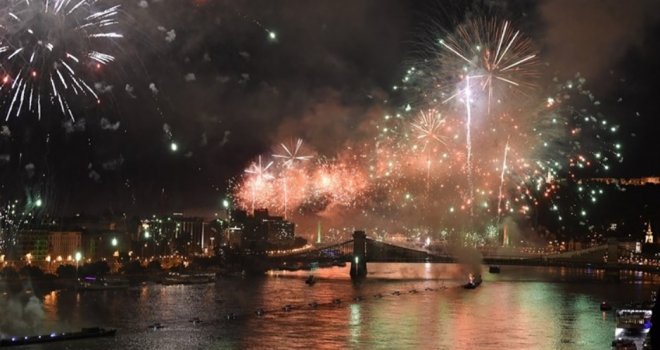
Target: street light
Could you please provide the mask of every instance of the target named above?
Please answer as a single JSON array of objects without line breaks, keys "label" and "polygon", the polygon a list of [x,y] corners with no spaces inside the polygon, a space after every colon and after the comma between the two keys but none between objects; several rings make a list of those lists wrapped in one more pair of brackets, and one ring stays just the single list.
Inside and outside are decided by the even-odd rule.
[{"label": "street light", "polygon": [[41,207],[43,203],[41,199],[37,199],[35,203],[36,207]]},{"label": "street light", "polygon": [[76,252],[75,255],[75,260],[78,268],[79,262],[80,262],[82,258],[82,254],[80,252]]},{"label": "street light", "polygon": [[111,243],[112,246],[115,247],[118,245],[118,241],[117,238],[112,238]]},{"label": "street light", "polygon": [[223,199],[222,204],[224,208],[225,209],[229,209],[230,203],[228,199]]}]

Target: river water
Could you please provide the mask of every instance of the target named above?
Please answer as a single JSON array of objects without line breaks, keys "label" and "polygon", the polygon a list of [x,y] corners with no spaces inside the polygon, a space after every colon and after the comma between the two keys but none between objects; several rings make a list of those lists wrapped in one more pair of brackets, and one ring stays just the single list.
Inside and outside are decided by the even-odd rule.
[{"label": "river water", "polygon": [[[636,273],[622,274],[620,283],[608,281],[602,271],[583,269],[502,266],[501,274],[489,274],[484,266],[484,283],[474,291],[461,288],[465,276],[460,266],[449,264],[389,264],[370,264],[368,278],[360,284],[353,284],[348,276],[348,267],[313,271],[319,281],[311,287],[303,283],[309,272],[273,272],[262,278],[222,279],[213,284],[180,286],[147,285],[127,290],[77,293],[72,291],[54,292],[43,297],[44,312],[43,331],[68,331],[94,325],[119,329],[116,337],[28,347],[32,349],[276,349],[580,349],[609,349],[614,335],[614,314],[599,311],[599,302],[608,299],[615,307],[630,301],[646,299],[660,286],[660,279],[652,275]],[[157,331],[147,328],[156,321],[166,327]],[[267,311],[264,317],[257,317],[254,311],[260,307]],[[227,313],[237,314],[236,320],[225,320]],[[293,307],[289,312],[281,309],[287,303]],[[315,301],[320,305],[314,309],[308,305]],[[342,299],[340,305],[331,303],[336,298]],[[189,322],[198,317],[202,323]]]}]

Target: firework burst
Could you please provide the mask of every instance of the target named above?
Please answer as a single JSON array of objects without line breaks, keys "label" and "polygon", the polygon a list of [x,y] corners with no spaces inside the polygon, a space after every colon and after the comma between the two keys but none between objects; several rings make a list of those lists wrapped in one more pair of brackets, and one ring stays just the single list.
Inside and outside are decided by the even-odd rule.
[{"label": "firework burst", "polygon": [[273,165],[273,161],[269,162],[265,165],[263,163],[260,155],[257,162],[253,162],[248,169],[245,170],[245,173],[250,175],[249,184],[251,195],[251,211],[254,212],[255,207],[257,200],[257,195],[262,192],[269,189],[270,186],[267,186],[267,182],[274,178],[269,171],[270,167]]},{"label": "firework burst", "polygon": [[[474,243],[488,241],[494,244],[504,225],[522,223],[526,226],[540,216],[550,220],[552,216],[537,214],[548,209],[555,214],[555,222],[546,221],[542,224],[560,232],[565,227],[589,227],[588,214],[603,193],[601,189],[581,183],[579,179],[606,173],[614,162],[622,159],[622,146],[616,139],[619,128],[598,112],[600,103],[586,88],[586,81],[578,75],[573,81],[560,82],[557,78],[548,85],[536,80],[537,57],[530,42],[507,22],[483,19],[461,25],[439,45],[434,41],[433,56],[424,58],[415,69],[410,69],[400,90],[413,95],[401,108],[373,121],[375,127],[373,141],[342,140],[343,149],[337,154],[322,156],[316,162],[303,162],[300,141],[280,147],[274,156],[282,161],[277,177],[287,177],[286,210],[297,208],[299,214],[325,215],[329,213],[340,223],[339,215],[350,214],[350,226],[362,225],[372,230],[401,231],[419,236],[419,232],[436,233]],[[257,202],[281,212],[283,194],[273,186],[265,186]],[[250,208],[252,183],[256,178],[247,172],[236,189],[242,208]],[[565,193],[577,187],[577,193]]]},{"label": "firework burst", "polygon": [[114,41],[120,39],[124,36],[117,31],[120,5],[104,6],[96,0],[7,0],[0,7],[0,67],[3,71],[2,89],[5,93],[5,103],[8,105],[5,118],[8,119],[13,115],[17,117],[26,112],[36,113],[41,119],[43,104],[57,105],[63,114],[74,120],[70,99],[80,96],[85,96],[99,103],[99,97],[93,87],[92,79],[105,66],[116,60],[111,53]]},{"label": "firework burst", "polygon": [[421,111],[416,121],[412,122],[411,125],[416,134],[416,139],[423,142],[423,149],[429,146],[430,143],[436,143],[445,144],[446,139],[443,132],[443,128],[445,121],[441,114],[435,110]]},{"label": "firework burst", "polygon": [[309,155],[304,155],[302,150],[303,146],[303,139],[297,139],[294,143],[287,145],[281,142],[280,146],[283,153],[277,153],[273,154],[274,158],[282,160],[282,164],[285,169],[281,174],[281,178],[283,193],[283,210],[285,219],[288,218],[289,188],[289,174],[294,168],[297,163],[311,160],[313,157]]},{"label": "firework burst", "polygon": [[453,93],[443,92],[442,102],[446,103],[462,95],[468,82],[472,83],[472,95],[476,92],[485,97],[487,112],[491,113],[491,106],[494,101],[500,103],[510,91],[514,92],[523,93],[536,86],[535,82],[538,75],[536,70],[537,60],[537,54],[530,40],[526,38],[507,21],[502,22],[492,19],[482,19],[471,20],[458,26],[453,33],[445,38],[438,40],[439,49],[437,62],[440,67],[436,75],[437,84],[442,88],[448,84]]},{"label": "firework burst", "polygon": [[297,139],[296,141],[289,144],[282,143],[280,144],[281,152],[273,154],[273,157],[282,161],[282,165],[287,168],[293,167],[296,163],[310,160],[313,158],[311,155],[307,155],[303,154],[303,139]]}]

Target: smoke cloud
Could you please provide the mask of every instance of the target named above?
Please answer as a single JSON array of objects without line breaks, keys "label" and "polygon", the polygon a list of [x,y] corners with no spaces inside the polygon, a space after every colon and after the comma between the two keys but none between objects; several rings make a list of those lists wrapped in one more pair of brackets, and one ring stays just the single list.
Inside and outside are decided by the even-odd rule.
[{"label": "smoke cloud", "polygon": [[593,78],[610,71],[613,67],[630,49],[640,48],[645,38],[646,29],[660,18],[660,2],[651,0],[629,1],[607,0],[597,1],[547,0],[540,4],[539,10],[545,29],[540,41],[544,49],[543,55],[554,70],[570,75],[577,71],[587,78]]}]

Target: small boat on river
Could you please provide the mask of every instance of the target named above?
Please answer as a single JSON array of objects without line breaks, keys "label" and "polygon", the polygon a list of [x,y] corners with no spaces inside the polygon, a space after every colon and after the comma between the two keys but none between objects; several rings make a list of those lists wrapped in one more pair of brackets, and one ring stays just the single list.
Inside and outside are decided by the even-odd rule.
[{"label": "small boat on river", "polygon": [[171,273],[163,279],[162,284],[165,285],[176,285],[181,284],[185,285],[196,284],[203,284],[215,282],[215,274],[183,274]]},{"label": "small boat on river", "polygon": [[315,275],[310,275],[305,281],[306,284],[310,286],[312,286],[317,282],[315,277],[313,276]]},{"label": "small boat on river", "polygon": [[466,289],[476,289],[482,282],[481,276],[479,275],[477,275],[469,274],[468,281],[463,287]]}]

